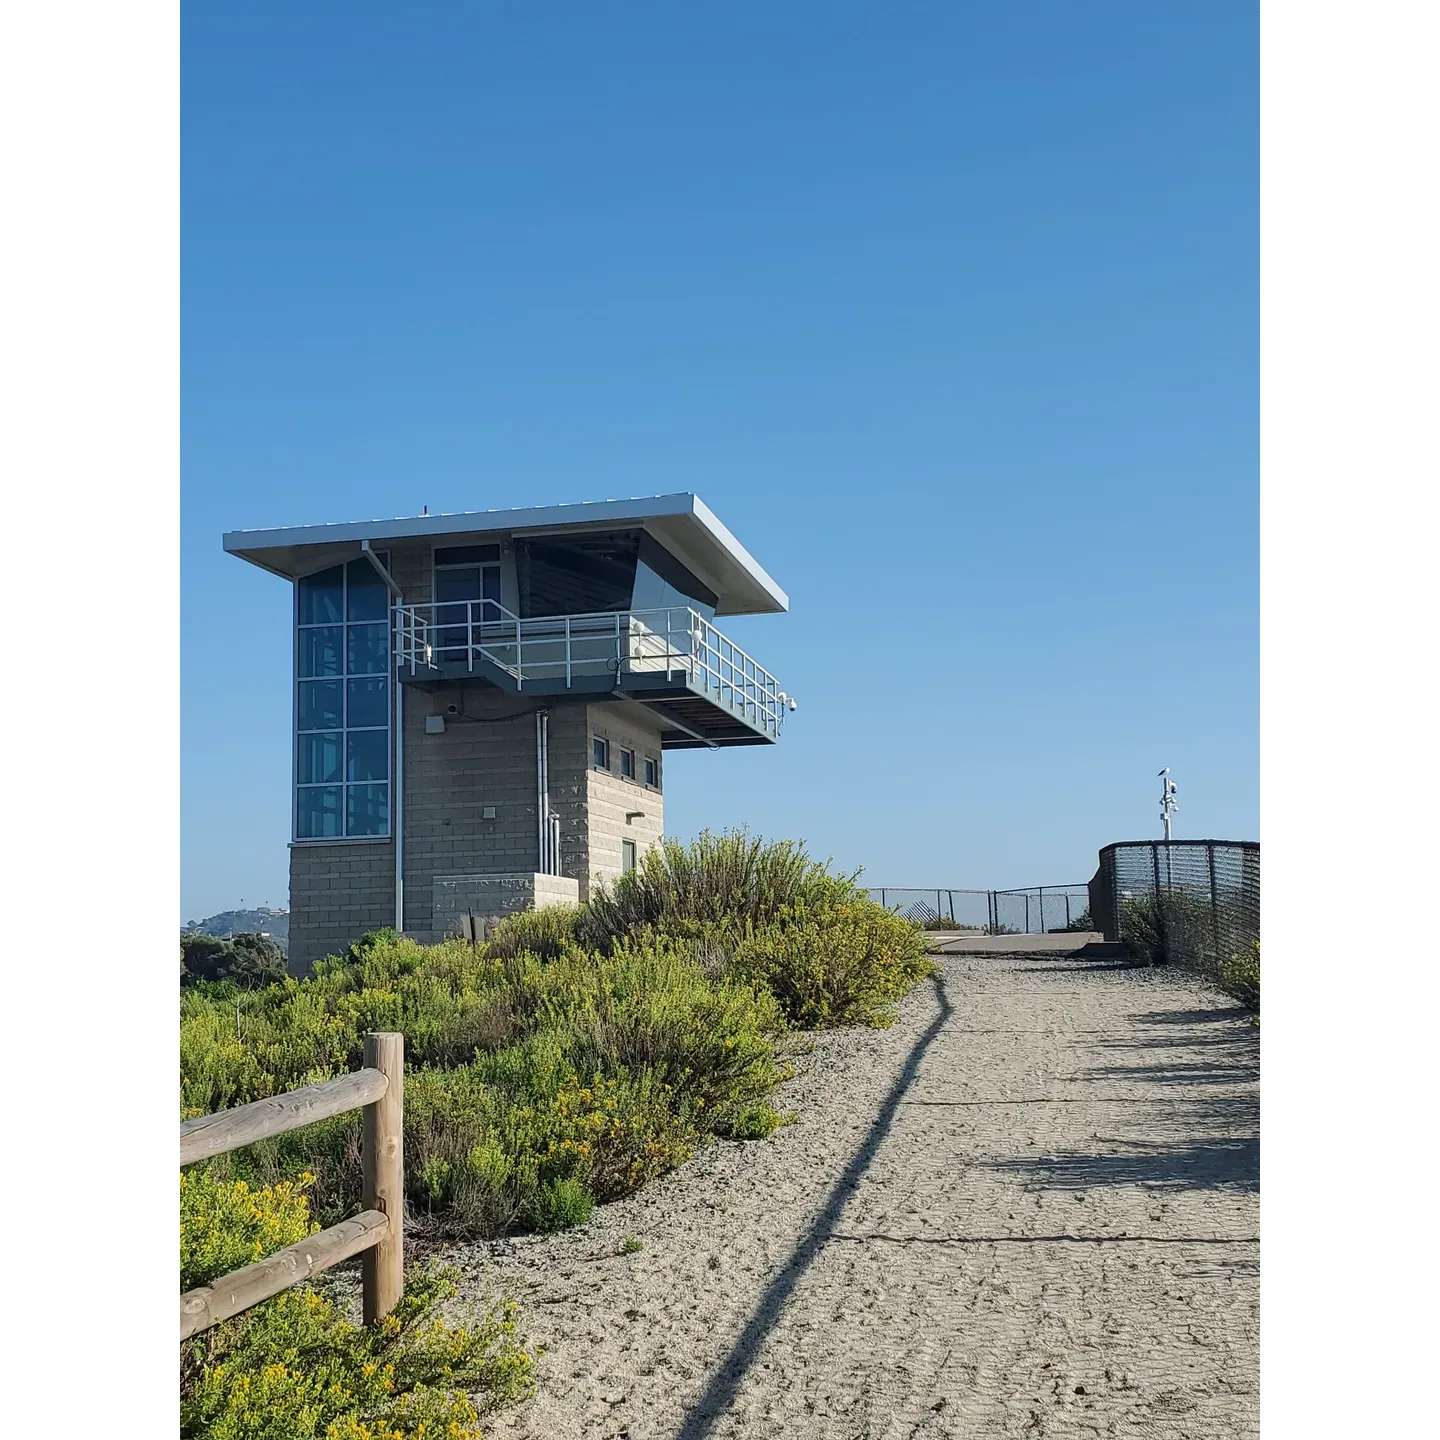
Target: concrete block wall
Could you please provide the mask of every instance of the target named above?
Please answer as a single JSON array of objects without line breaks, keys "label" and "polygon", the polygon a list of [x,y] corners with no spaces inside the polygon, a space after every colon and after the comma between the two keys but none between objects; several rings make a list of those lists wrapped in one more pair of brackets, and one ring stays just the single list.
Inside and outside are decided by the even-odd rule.
[{"label": "concrete block wall", "polygon": [[574,878],[536,873],[511,874],[437,875],[433,878],[432,933],[435,940],[459,932],[459,922],[468,912],[480,917],[494,918],[557,904],[574,904],[578,902],[578,883]]},{"label": "concrete block wall", "polygon": [[[405,696],[405,929],[419,939],[437,938],[443,931],[432,914],[435,875],[533,874],[539,866],[537,745],[534,703],[478,683],[442,687],[430,695],[411,688]],[[434,714],[446,720],[443,734],[425,733],[426,716]],[[445,713],[448,704],[458,705],[464,714],[452,718]],[[494,808],[494,819],[485,819],[485,809]]]},{"label": "concrete block wall", "polygon": [[[609,771],[601,771],[589,764],[591,751],[587,742],[586,797],[587,851],[582,890],[588,897],[590,883],[598,879],[611,882],[622,873],[622,840],[635,841],[637,859],[663,838],[663,788],[649,788],[644,783],[644,759],[654,759],[661,787],[664,781],[659,724],[649,725],[626,707],[593,703],[589,708],[590,734],[609,741]],[[634,780],[620,776],[620,749],[633,749],[636,759]]]},{"label": "concrete block wall", "polygon": [[290,924],[288,962],[291,973],[302,974],[325,955],[341,953],[365,932],[394,925],[394,851],[391,841],[374,842],[332,842],[292,845],[290,853]]}]

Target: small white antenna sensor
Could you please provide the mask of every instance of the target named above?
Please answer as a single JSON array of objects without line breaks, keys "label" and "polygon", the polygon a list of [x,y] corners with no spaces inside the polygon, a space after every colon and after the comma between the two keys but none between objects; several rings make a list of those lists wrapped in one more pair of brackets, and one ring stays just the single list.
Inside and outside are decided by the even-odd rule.
[{"label": "small white antenna sensor", "polygon": [[1162,813],[1164,838],[1166,842],[1172,841],[1172,814],[1179,809],[1174,797],[1177,789],[1176,783],[1170,777],[1170,767],[1166,767],[1158,774],[1162,781],[1162,794],[1160,805]]}]

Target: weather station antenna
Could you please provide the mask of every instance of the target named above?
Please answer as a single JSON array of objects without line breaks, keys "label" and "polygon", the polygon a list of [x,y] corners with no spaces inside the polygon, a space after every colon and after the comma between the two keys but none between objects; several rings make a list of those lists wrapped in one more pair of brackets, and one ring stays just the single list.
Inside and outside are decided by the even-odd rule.
[{"label": "weather station antenna", "polygon": [[1172,839],[1172,817],[1174,812],[1178,810],[1178,804],[1174,798],[1177,788],[1176,784],[1170,777],[1170,767],[1166,767],[1158,774],[1162,781],[1162,795],[1160,806],[1162,812],[1164,839],[1168,844]]}]

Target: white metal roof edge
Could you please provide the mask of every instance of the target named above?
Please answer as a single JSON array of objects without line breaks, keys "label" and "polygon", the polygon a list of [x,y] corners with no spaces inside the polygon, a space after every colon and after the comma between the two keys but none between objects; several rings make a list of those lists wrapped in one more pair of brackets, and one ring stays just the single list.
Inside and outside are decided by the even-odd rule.
[{"label": "white metal roof edge", "polygon": [[781,612],[789,612],[788,596],[719,519],[697,495],[691,495],[692,512],[703,527],[711,533],[718,543],[750,576],[753,581],[779,605]]},{"label": "white metal roof edge", "polygon": [[453,534],[547,528],[566,525],[693,517],[742,571],[783,611],[789,611],[789,597],[697,495],[685,492],[644,499],[587,502],[354,522],[343,522],[227,532],[221,537],[224,550],[271,570],[258,553],[271,548],[438,536]]}]

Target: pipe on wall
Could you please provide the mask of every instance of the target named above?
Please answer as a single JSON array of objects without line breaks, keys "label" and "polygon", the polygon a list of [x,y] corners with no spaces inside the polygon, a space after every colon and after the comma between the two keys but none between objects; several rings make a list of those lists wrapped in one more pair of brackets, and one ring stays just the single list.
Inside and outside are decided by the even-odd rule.
[{"label": "pipe on wall", "polygon": [[537,871],[544,874],[554,873],[550,855],[550,834],[548,792],[548,711],[539,708],[536,713],[537,759],[537,830],[538,834],[537,857]]},{"label": "pipe on wall", "polygon": [[392,823],[395,851],[395,929],[398,935],[404,931],[404,743],[403,704],[404,686],[400,684],[392,665],[391,682],[395,690],[395,747],[392,792],[393,810]]}]

